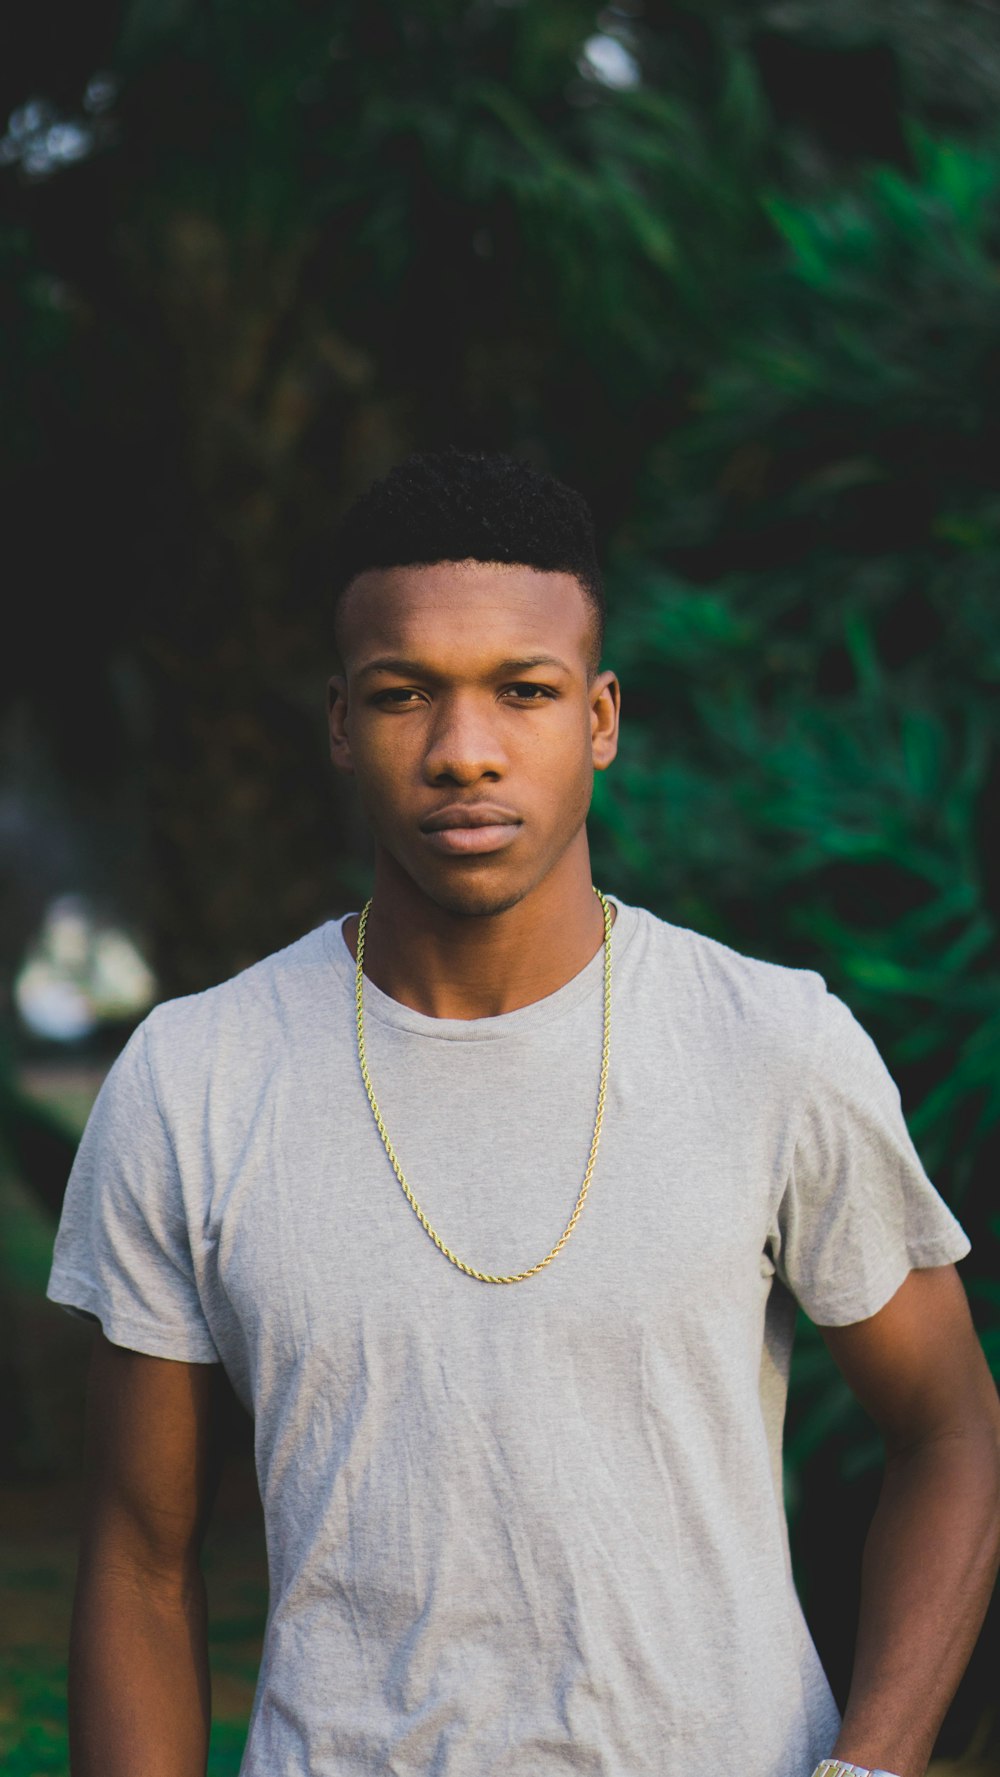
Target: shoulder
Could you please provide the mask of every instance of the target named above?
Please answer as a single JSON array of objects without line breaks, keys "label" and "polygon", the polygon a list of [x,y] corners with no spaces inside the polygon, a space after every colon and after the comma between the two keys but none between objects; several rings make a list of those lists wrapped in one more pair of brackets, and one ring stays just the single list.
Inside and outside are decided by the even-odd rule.
[{"label": "shoulder", "polygon": [[337,927],[328,925],[317,928],[285,948],[266,957],[226,981],[198,993],[163,1002],[150,1013],[138,1031],[147,1052],[155,1083],[185,1075],[204,1075],[219,1068],[255,1066],[274,1055],[275,1046],[325,1005],[330,984],[329,933]]},{"label": "shoulder", "polygon": [[674,924],[642,908],[629,909],[635,920],[632,969],[650,980],[668,998],[678,1016],[718,1030],[792,1047],[801,1054],[803,1045],[814,1048],[827,1021],[833,997],[822,975],[813,969],[792,966],[743,953],[699,931]]}]

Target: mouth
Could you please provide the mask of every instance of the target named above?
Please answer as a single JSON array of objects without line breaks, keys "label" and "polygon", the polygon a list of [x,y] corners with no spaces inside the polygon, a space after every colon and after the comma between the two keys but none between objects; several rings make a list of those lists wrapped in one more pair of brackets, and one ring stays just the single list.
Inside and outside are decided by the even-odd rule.
[{"label": "mouth", "polygon": [[521,825],[521,817],[511,810],[500,805],[480,803],[466,805],[454,804],[437,811],[420,822],[420,830],[435,850],[452,855],[482,854],[502,849],[512,843]]}]

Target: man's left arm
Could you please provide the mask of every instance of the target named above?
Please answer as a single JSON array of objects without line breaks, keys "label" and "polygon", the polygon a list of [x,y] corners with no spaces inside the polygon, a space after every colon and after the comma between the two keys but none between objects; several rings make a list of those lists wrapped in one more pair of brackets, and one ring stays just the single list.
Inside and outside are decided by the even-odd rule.
[{"label": "man's left arm", "polygon": [[864,1550],[860,1612],[851,1688],[833,1756],[858,1765],[887,1770],[901,1777],[923,1777],[941,1722],[965,1669],[985,1615],[1000,1558],[1000,1402],[971,1321],[965,1294],[953,1265],[912,1272],[890,1301],[869,1319],[820,1331],[852,1390],[883,1433],[886,1449],[885,1479]]}]

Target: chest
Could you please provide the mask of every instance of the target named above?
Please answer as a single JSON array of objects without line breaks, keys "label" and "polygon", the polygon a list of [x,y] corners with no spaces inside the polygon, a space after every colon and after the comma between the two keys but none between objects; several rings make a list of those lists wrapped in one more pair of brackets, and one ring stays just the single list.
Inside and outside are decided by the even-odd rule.
[{"label": "chest", "polygon": [[[358,1352],[385,1377],[405,1375],[417,1353],[422,1374],[447,1379],[472,1351],[488,1383],[491,1364],[515,1374],[558,1338],[586,1373],[626,1350],[662,1352],[746,1348],[750,1377],[770,1275],[765,1246],[783,1147],[761,1112],[762,1087],[731,1053],[697,1056],[665,1018],[660,1028],[616,1029],[602,1132],[590,1190],[573,1233],[552,1265],[528,1282],[507,1288],[480,1284],[459,1273],[435,1247],[399,1186],[375,1124],[350,1042],[334,1040],[324,1055],[278,1056],[269,1072],[213,1110],[211,1094],[192,1165],[201,1168],[200,1225],[191,1231],[204,1299],[214,1306],[218,1337],[241,1345],[251,1370],[287,1374],[301,1364]],[[600,1069],[600,1005],[586,1005],[567,1030],[539,1030],[527,1044],[429,1043],[374,1027],[369,1039],[369,1062],[380,1110],[407,1181],[431,1224],[451,1250],[480,1270],[524,1270],[545,1256],[562,1235],[576,1205],[593,1137]]]}]

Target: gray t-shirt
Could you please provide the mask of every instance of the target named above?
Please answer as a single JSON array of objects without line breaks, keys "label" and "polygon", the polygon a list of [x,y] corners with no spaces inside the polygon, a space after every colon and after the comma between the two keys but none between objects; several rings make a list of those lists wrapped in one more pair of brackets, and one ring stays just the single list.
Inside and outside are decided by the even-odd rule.
[{"label": "gray t-shirt", "polygon": [[[609,1090],[604,1131],[590,1195],[574,1235],[551,1267],[516,1287],[485,1286],[458,1272],[430,1243],[395,1181],[366,1101],[355,1048],[354,967],[338,921],[212,990],[158,1007],[134,1035],[100,1093],[70,1183],[49,1288],[52,1299],[98,1316],[112,1342],[164,1358],[223,1363],[256,1422],[256,1460],[266,1520],[271,1589],[266,1642],[242,1777],[558,1777],[804,1777],[834,1740],[838,1716],[793,1590],[780,1476],[780,1441],[796,1298],[819,1323],[846,1324],[878,1311],[912,1269],[960,1259],[969,1243],[923,1172],[902,1119],[898,1093],[869,1037],[817,974],[745,958],[719,943],[618,902]],[[436,1021],[365,985],[371,1077],[401,1163],[428,1216],[460,1257],[486,1271],[518,1271],[544,1255],[567,1223],[587,1161],[601,1063],[602,953],[555,994],[501,1017]]]}]

